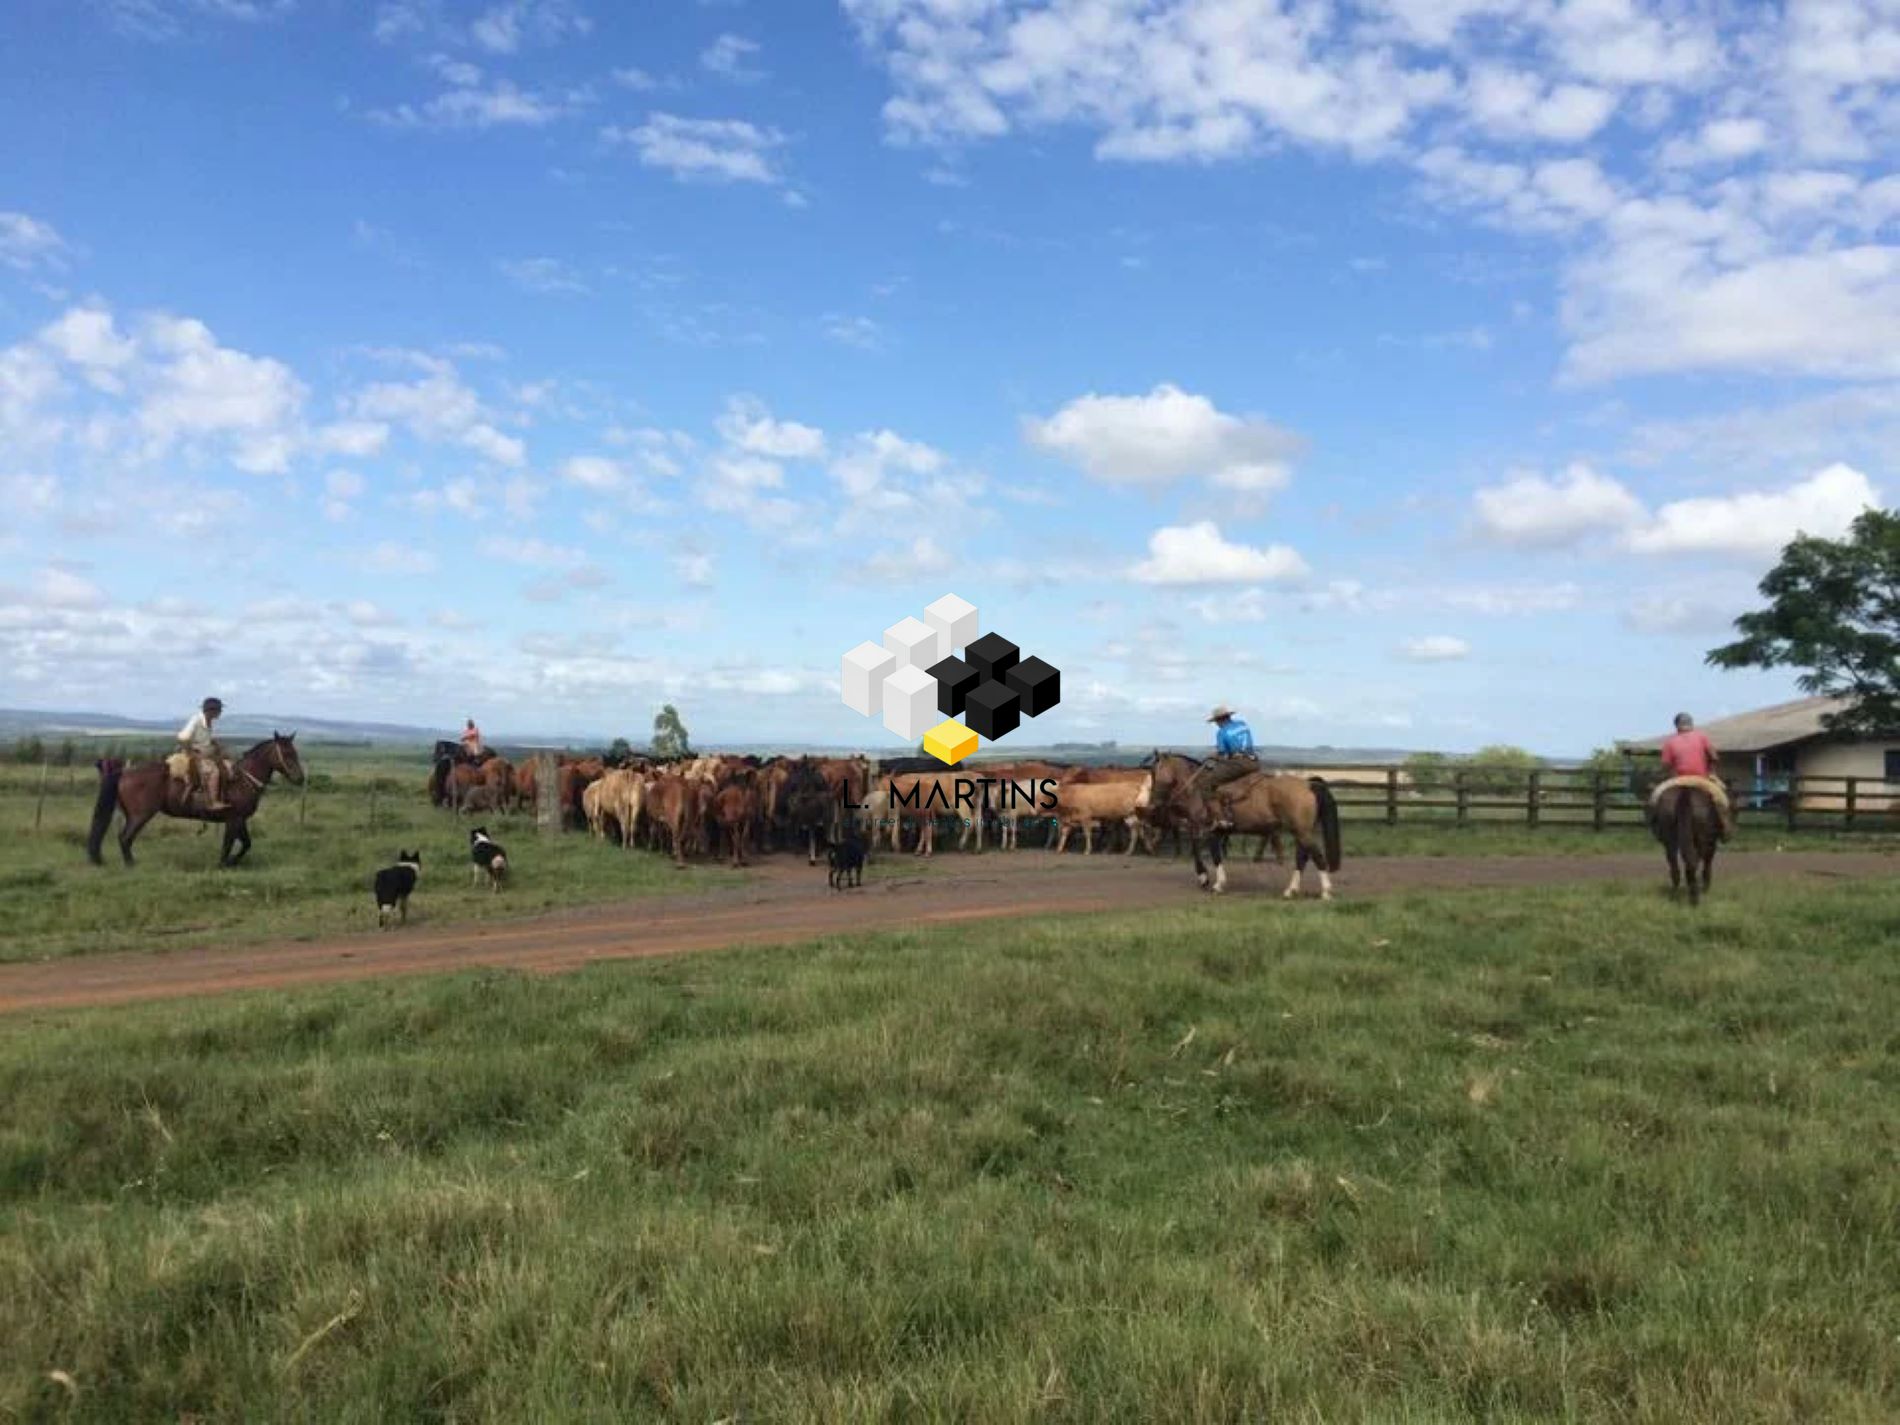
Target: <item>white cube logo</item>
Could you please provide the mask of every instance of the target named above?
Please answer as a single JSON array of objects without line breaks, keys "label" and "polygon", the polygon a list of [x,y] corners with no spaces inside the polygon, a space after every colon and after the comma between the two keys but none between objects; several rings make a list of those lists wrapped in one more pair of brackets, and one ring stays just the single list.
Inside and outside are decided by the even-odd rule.
[{"label": "white cube logo", "polygon": [[916,617],[908,617],[884,631],[883,646],[898,656],[899,667],[916,667],[926,669],[940,661],[946,654],[937,651],[940,641],[938,632]]},{"label": "white cube logo", "polygon": [[925,622],[940,634],[939,661],[966,647],[978,637],[978,612],[975,606],[953,594],[947,594],[926,607]]},{"label": "white cube logo", "polygon": [[918,739],[941,718],[936,707],[937,682],[924,668],[912,665],[898,668],[885,679],[883,690],[883,722],[889,730],[908,741]]},{"label": "white cube logo", "polygon": [[916,741],[945,718],[938,706],[938,683],[928,670],[978,639],[977,607],[955,594],[946,594],[928,605],[922,618],[908,616],[884,630],[881,643],[866,641],[843,654],[841,662],[842,701],[861,716],[880,717],[891,732],[908,741]]},{"label": "white cube logo", "polygon": [[898,666],[897,655],[878,644],[866,641],[843,655],[841,676],[844,704],[862,716],[876,717],[881,715],[883,707],[883,689],[885,680]]}]

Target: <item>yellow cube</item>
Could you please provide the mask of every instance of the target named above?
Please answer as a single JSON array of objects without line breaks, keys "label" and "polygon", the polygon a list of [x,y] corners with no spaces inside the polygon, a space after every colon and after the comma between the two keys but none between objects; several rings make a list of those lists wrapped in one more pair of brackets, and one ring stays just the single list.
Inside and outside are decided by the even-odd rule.
[{"label": "yellow cube", "polygon": [[975,751],[980,743],[975,732],[952,719],[944,721],[928,731],[923,740],[924,751],[947,765],[954,765]]}]

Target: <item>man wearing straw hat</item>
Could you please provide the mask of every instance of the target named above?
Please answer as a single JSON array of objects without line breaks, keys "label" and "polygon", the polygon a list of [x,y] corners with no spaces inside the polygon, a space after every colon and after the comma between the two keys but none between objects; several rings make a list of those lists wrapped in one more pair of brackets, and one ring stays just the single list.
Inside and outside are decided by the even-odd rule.
[{"label": "man wearing straw hat", "polygon": [[1249,727],[1223,702],[1215,707],[1206,720],[1216,725],[1215,754],[1200,766],[1191,784],[1205,797],[1221,786],[1257,772],[1260,768]]}]

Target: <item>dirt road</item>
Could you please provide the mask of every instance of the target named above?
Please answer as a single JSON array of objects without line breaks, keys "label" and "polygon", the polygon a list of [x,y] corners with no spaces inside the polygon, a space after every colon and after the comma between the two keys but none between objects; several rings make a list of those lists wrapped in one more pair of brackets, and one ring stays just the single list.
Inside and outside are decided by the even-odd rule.
[{"label": "dirt road", "polygon": [[[690,883],[724,874],[714,868],[695,868],[681,893],[561,915],[433,929],[425,922],[402,931],[329,941],[106,955],[0,965],[0,1013],[17,1013],[493,967],[557,974],[597,960],[635,958],[1042,912],[1100,912],[1192,903],[1199,895],[1185,862],[1111,856],[1057,858],[1035,853],[939,858],[926,874],[868,882],[864,890],[840,894],[828,890],[824,871],[783,856],[759,866],[743,887],[693,891]],[[1348,864],[1336,881],[1343,897],[1391,894],[1413,889],[1478,888],[1662,878],[1659,856],[1646,854],[1567,857],[1370,858]],[[1717,895],[1724,879],[1775,877],[1859,877],[1900,875],[1900,857],[1877,853],[1765,853],[1728,855],[1718,866]],[[1285,884],[1283,868],[1231,862],[1229,895],[1270,896]]]}]

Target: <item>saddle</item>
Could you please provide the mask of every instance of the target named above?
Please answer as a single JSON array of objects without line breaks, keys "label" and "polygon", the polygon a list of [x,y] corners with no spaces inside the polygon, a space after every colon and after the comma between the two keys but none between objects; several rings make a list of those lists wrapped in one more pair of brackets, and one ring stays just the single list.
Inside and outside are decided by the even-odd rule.
[{"label": "saddle", "polygon": [[[190,809],[204,810],[208,804],[204,788],[193,783],[190,754],[182,751],[168,755],[165,760],[171,785],[172,798],[181,806]],[[235,765],[229,758],[216,760],[221,776],[220,785],[224,798],[228,802],[238,773]]]},{"label": "saddle", "polygon": [[1714,777],[1690,776],[1676,776],[1664,780],[1652,789],[1649,796],[1649,805],[1653,808],[1666,791],[1681,788],[1691,788],[1705,791],[1720,807],[1727,808],[1730,804],[1729,793],[1724,783]]}]

